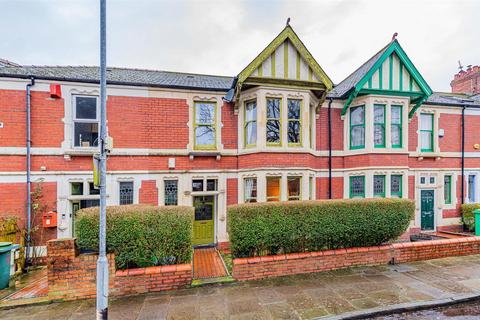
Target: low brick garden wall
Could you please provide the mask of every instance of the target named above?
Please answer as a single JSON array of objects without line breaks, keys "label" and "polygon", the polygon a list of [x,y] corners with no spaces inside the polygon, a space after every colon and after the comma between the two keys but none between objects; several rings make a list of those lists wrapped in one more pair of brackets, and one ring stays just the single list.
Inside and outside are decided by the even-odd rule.
[{"label": "low brick garden wall", "polygon": [[476,254],[480,254],[480,237],[465,237],[463,238],[415,242],[397,243],[383,246],[342,249],[303,253],[297,253],[247,258],[238,258],[233,260],[233,277],[238,280],[250,280],[289,275],[309,273],[340,269],[349,267],[367,265],[379,265],[393,262],[400,263],[440,258],[452,256],[458,256]]},{"label": "low brick garden wall", "polygon": [[[73,238],[51,240],[47,242],[47,255],[49,298],[56,299],[72,300],[90,298],[94,298],[96,294],[96,265],[98,254],[80,254]],[[119,270],[115,270],[114,255],[108,254],[110,281],[109,286],[110,296],[119,296],[175,289],[187,287],[192,283],[192,264],[186,264]]]}]

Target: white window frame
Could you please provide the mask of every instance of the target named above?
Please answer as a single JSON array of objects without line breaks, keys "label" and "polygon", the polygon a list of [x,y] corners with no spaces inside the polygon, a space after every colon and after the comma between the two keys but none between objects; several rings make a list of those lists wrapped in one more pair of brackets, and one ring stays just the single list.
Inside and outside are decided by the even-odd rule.
[{"label": "white window frame", "polygon": [[[100,107],[99,96],[95,95],[76,94],[72,94],[72,129],[71,133],[72,135],[72,139],[71,144],[73,148],[77,148],[84,149],[93,148],[97,149],[99,147],[97,146],[82,147],[81,145],[75,147],[75,123],[92,123],[97,122],[99,132],[98,135],[100,138],[100,117],[99,119]],[[95,98],[96,100],[96,119],[78,119],[76,114],[77,108],[76,102],[78,97]]]}]

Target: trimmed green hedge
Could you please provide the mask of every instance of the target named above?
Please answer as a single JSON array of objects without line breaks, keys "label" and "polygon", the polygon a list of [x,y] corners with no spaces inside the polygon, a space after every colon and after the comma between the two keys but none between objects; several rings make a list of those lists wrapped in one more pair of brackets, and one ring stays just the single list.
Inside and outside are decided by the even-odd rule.
[{"label": "trimmed green hedge", "polygon": [[[177,206],[158,207],[143,205],[129,205],[127,206],[113,206],[107,207],[107,251],[115,253],[116,268],[121,269],[171,264],[187,263],[191,261],[192,251],[192,235],[194,214],[193,207]],[[78,210],[75,219],[75,233],[79,249],[98,251],[99,219],[99,207]]]},{"label": "trimmed green hedge", "polygon": [[462,206],[461,204],[462,219],[464,224],[470,232],[475,230],[475,221],[473,211],[476,209],[480,209],[480,204],[463,204]]},{"label": "trimmed green hedge", "polygon": [[414,215],[415,206],[413,201],[405,199],[362,199],[358,200],[291,201],[286,202],[242,204],[229,207],[228,212],[228,227],[232,254],[236,257],[247,257],[283,253],[314,251],[329,249],[370,246],[378,245],[395,239],[406,231]]}]

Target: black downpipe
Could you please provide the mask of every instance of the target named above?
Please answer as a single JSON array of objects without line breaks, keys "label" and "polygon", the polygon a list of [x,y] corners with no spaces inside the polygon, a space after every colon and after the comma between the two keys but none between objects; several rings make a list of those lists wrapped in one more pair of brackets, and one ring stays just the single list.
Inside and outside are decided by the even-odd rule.
[{"label": "black downpipe", "polygon": [[328,195],[329,199],[333,199],[332,190],[332,128],[331,109],[331,105],[333,101],[332,97],[329,99],[328,108],[328,146],[329,150],[328,159],[328,170],[329,174],[328,191]]},{"label": "black downpipe", "polygon": [[465,107],[466,109],[465,105],[462,109],[461,128],[461,175],[462,179],[461,190],[461,203],[464,204],[465,198],[464,190],[465,188],[465,175],[464,171],[465,153]]}]

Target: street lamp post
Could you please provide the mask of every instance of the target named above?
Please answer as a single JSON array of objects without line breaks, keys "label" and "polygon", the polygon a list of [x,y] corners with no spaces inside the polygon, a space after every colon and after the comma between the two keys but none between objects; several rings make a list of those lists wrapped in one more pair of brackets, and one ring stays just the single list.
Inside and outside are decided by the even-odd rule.
[{"label": "street lamp post", "polygon": [[109,277],[108,263],[106,255],[106,140],[107,136],[106,117],[106,0],[100,0],[100,121],[100,137],[99,141],[100,149],[100,163],[99,167],[100,175],[100,212],[99,235],[99,256],[97,262],[96,304],[97,314],[97,319],[108,319],[108,299]]}]

